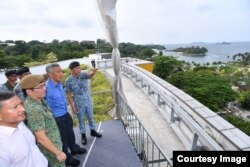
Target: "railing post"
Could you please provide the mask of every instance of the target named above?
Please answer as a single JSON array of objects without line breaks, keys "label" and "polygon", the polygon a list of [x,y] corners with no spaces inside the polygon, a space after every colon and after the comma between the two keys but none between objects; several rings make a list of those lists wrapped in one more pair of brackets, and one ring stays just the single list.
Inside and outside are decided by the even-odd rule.
[{"label": "railing post", "polygon": [[171,107],[171,111],[170,122],[173,123],[175,122],[174,112],[175,112],[173,108],[174,107]]},{"label": "railing post", "polygon": [[196,150],[197,148],[197,144],[199,136],[195,133],[193,135],[191,146],[191,150]]},{"label": "railing post", "polygon": [[157,104],[158,106],[165,105],[165,102],[161,100],[161,98],[159,94],[158,93],[157,100]]},{"label": "railing post", "polygon": [[158,93],[157,98],[157,105],[160,106],[160,95]]},{"label": "railing post", "polygon": [[173,123],[176,121],[180,121],[180,117],[176,117],[175,115],[175,111],[173,107],[173,104],[171,104],[171,109],[170,118],[170,122]]},{"label": "railing post", "polygon": [[146,87],[146,83],[145,85],[142,79],[141,80],[141,88],[142,88]]},{"label": "railing post", "polygon": [[149,85],[148,86],[148,95],[154,94],[154,91],[151,91],[151,89]]}]

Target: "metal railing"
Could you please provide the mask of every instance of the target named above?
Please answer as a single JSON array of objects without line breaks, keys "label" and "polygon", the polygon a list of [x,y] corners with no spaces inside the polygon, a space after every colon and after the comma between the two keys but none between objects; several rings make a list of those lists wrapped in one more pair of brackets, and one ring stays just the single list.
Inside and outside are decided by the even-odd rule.
[{"label": "metal railing", "polygon": [[120,101],[119,107],[121,114],[121,121],[123,122],[125,129],[131,140],[141,161],[143,166],[146,167],[171,167],[172,165],[172,161],[168,156],[164,154],[161,147],[156,143],[148,132],[145,128],[142,123],[136,115],[132,110],[126,101],[125,98],[123,98],[121,94],[117,94],[119,95],[119,103]]},{"label": "metal railing", "polygon": [[[131,63],[130,64],[126,58],[120,61],[122,62],[121,73],[137,85],[154,104],[168,122],[179,138],[188,150],[241,150],[249,148],[249,138],[245,134],[238,130],[233,126],[193,98],[177,88],[156,76],[138,67]],[[127,132],[133,143],[138,154],[141,159],[144,166],[172,166],[172,160],[161,150],[163,150],[153,139],[145,128],[139,118],[132,110],[124,97],[119,93],[119,107],[121,114],[123,123]],[[135,59],[129,59],[129,62],[135,61]],[[112,60],[105,60],[107,64],[113,64],[107,62]],[[106,66],[103,68],[108,68],[112,66]],[[238,136],[233,135],[237,132]],[[236,130],[232,132],[232,134],[230,130]],[[140,61],[138,58],[136,61]]]},{"label": "metal railing", "polygon": [[[149,133],[145,128],[143,124],[132,110],[126,101],[126,100],[119,92],[119,102],[120,100],[119,108],[122,116],[121,120],[127,133],[130,138],[132,143],[143,166],[144,167],[172,167],[172,161],[168,156],[163,153],[162,149],[153,139]],[[112,96],[112,91],[110,90],[104,90],[106,91],[102,91],[92,92],[91,95],[94,101],[95,97],[101,98],[104,98]]]},{"label": "metal railing", "polygon": [[[98,68],[102,69],[109,68],[113,67],[112,60],[110,59],[103,59],[101,60],[96,60],[96,68]],[[120,59],[121,63],[126,63],[140,61],[140,59],[127,57],[124,57]]]},{"label": "metal railing", "polygon": [[140,87],[150,97],[154,104],[156,104],[159,109],[162,113],[167,119],[176,133],[182,141],[188,150],[204,150],[202,149],[211,150],[223,150],[221,146],[213,139],[195,122],[193,118],[188,115],[184,109],[177,103],[174,97],[171,92],[167,92],[161,84],[157,82],[152,78],[148,76],[141,70],[137,69],[137,67],[131,65],[123,64],[121,72],[128,77]]}]

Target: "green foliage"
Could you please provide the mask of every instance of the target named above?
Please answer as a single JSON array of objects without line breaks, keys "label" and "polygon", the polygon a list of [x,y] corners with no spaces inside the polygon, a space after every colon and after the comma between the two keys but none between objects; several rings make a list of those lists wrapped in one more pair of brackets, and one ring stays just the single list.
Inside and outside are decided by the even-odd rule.
[{"label": "green foliage", "polygon": [[[106,115],[105,119],[111,119],[110,115],[109,117],[108,115],[108,111],[110,111],[114,106],[113,100],[112,97],[112,93],[110,92],[111,88],[111,86],[109,82],[106,78],[101,72],[97,72],[94,76],[91,81],[91,88],[94,111],[95,114],[93,115],[100,115],[102,118],[105,114]],[[102,92],[103,91],[106,93],[99,93],[97,92]],[[105,92],[106,91],[108,92]]]},{"label": "green foliage", "polygon": [[204,71],[200,71],[194,72],[194,71],[178,73],[172,75],[170,79],[168,80],[170,83],[183,90],[190,95],[214,111],[218,111],[224,107],[228,102],[233,101],[236,99],[237,94],[232,90],[227,78],[217,75],[206,70],[205,71],[203,70]]},{"label": "green foliage", "polygon": [[234,125],[234,126],[238,128],[245,133],[250,136],[250,122],[244,119],[237,116],[231,115],[226,115],[224,118],[229,122]]},{"label": "green foliage", "polygon": [[242,92],[240,95],[239,101],[240,101],[242,107],[246,109],[250,109],[250,92],[248,91],[246,92]]},{"label": "green foliage", "polygon": [[[112,51],[111,45],[105,40],[101,39],[97,39],[97,42],[93,41],[81,41],[81,42],[70,40],[66,40],[59,42],[60,41],[55,39],[50,43],[46,43],[35,40],[33,40],[27,43],[21,40],[15,41],[8,40],[8,43],[16,44],[14,46],[0,45],[1,68],[8,68],[12,67],[23,66],[25,61],[25,66],[32,66],[44,64],[48,62],[52,62],[56,61],[56,58],[48,58],[47,55],[51,53],[51,52],[56,55],[58,61],[66,60],[76,58],[80,58],[85,57],[96,52],[96,51],[100,52],[104,52],[108,53]],[[147,58],[151,58],[152,54],[156,54],[149,48],[154,47],[164,47],[159,45],[151,46],[136,45],[131,43],[120,43],[119,46],[121,57],[130,57],[143,58],[141,59]],[[19,61],[22,55],[23,60],[15,64],[15,57],[19,57]],[[10,60],[9,58],[14,59]]]},{"label": "green foliage", "polygon": [[135,57],[139,58],[139,54],[144,50],[148,48],[147,46],[140,45],[136,45],[132,43],[121,43],[119,44],[119,48],[121,55],[121,57],[130,57],[135,58]]},{"label": "green foliage", "polygon": [[162,56],[163,54],[163,52],[161,50],[159,53],[159,56]]},{"label": "green foliage", "polygon": [[55,62],[59,59],[57,59],[57,55],[52,52],[50,52],[47,56],[47,58],[46,58],[48,62]]},{"label": "green foliage", "polygon": [[20,56],[5,56],[1,58],[0,59],[1,68],[9,68],[20,67],[24,65],[25,63],[30,61],[31,59],[29,57],[22,55],[18,55]]},{"label": "green foliage", "polygon": [[25,41],[19,40],[17,41],[15,41],[15,45],[13,46],[6,47],[5,52],[6,55],[15,56],[19,55],[23,55],[29,52],[30,51],[30,47]]},{"label": "green foliage", "polygon": [[30,55],[32,59],[38,59],[39,55],[39,49],[37,47],[33,47],[31,50],[31,55]]},{"label": "green foliage", "polygon": [[187,54],[198,55],[203,55],[208,51],[207,48],[203,47],[195,46],[197,47],[193,46],[191,47],[182,48],[182,47],[174,49],[173,51],[178,52],[182,52]]},{"label": "green foliage", "polygon": [[233,56],[233,60],[234,60],[238,61],[241,65],[246,66],[246,65],[250,65],[250,52],[247,52],[243,54],[241,53],[239,53]]},{"label": "green foliage", "polygon": [[[87,56],[91,53],[94,53],[95,46],[95,42],[93,41],[82,41],[82,42],[67,40],[60,42],[57,40],[53,40],[52,43],[46,43],[40,42],[36,40],[33,40],[27,43],[24,41],[14,41],[12,42],[16,44],[13,46],[1,46],[3,49],[5,56],[18,56],[23,55],[34,61],[30,64],[27,66],[34,65],[39,65],[47,62],[47,55],[52,52],[57,56],[58,61],[70,59],[75,58],[81,58]],[[11,62],[10,64],[9,62],[9,66],[12,66]],[[8,62],[7,65],[8,66]]]},{"label": "green foliage", "polygon": [[177,61],[174,57],[162,56],[157,56],[153,58],[153,60],[155,65],[154,66],[153,73],[163,79],[167,79],[170,75],[171,74],[179,68],[182,68],[183,64],[183,62]]},{"label": "green foliage", "polygon": [[139,58],[142,59],[151,59],[154,54],[155,56],[156,52],[149,48],[146,48],[142,50],[139,54]]},{"label": "green foliage", "polygon": [[161,45],[144,45],[147,47],[151,49],[165,50],[166,49],[165,46]]},{"label": "green foliage", "polygon": [[18,67],[25,66],[23,65],[27,62],[30,62],[31,60],[31,58],[24,55],[18,55],[20,56],[15,56],[14,60],[13,58],[14,63],[13,67]]},{"label": "green foliage", "polygon": [[99,51],[98,52],[108,53],[112,51],[112,47],[111,46],[106,40],[102,39],[97,39],[97,40],[96,44],[95,49]]},{"label": "green foliage", "polygon": [[26,62],[25,61],[24,66],[29,67],[39,65],[46,64],[54,62],[58,61],[57,60],[57,56],[52,52],[49,53],[49,54],[45,56],[44,60],[41,60],[29,62]]},{"label": "green foliage", "polygon": [[3,50],[0,50],[0,58],[2,58],[6,56],[7,55],[5,55]]},{"label": "green foliage", "polygon": [[80,64],[81,70],[85,70],[89,67],[85,64],[81,64],[81,66]]}]

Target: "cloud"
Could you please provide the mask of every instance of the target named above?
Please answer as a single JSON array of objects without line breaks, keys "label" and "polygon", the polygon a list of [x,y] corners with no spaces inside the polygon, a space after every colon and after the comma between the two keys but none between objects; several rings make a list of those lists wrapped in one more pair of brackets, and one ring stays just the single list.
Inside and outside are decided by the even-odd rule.
[{"label": "cloud", "polygon": [[[207,42],[228,41],[250,41],[250,23],[247,21],[250,14],[250,0],[244,0],[175,0],[117,0],[117,19],[119,38],[121,42],[146,43],[179,43],[201,41]],[[105,36],[97,16],[98,12],[94,4],[93,0],[33,0],[9,0],[1,2],[0,9],[0,40],[15,39],[31,40],[33,39],[50,41],[54,39],[91,40],[96,40],[96,38],[104,38]]]}]

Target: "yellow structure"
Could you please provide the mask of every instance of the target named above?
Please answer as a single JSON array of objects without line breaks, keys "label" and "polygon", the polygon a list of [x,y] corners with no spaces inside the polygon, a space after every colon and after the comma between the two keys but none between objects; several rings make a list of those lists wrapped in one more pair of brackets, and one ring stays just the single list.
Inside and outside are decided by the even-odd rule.
[{"label": "yellow structure", "polygon": [[140,62],[136,63],[136,65],[152,73],[154,67],[154,63],[149,61],[144,61],[146,62]]}]

